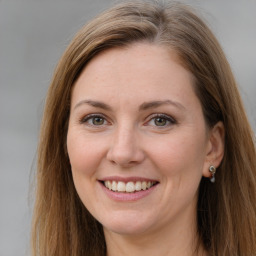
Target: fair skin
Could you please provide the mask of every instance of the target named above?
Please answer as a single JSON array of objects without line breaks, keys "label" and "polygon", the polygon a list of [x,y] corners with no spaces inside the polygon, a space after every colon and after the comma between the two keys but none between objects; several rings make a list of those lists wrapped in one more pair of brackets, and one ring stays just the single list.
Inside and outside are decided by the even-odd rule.
[{"label": "fair skin", "polygon": [[[223,154],[223,126],[219,122],[212,130],[206,126],[200,102],[193,89],[194,76],[177,62],[177,56],[163,47],[144,43],[138,43],[125,48],[115,48],[104,52],[92,59],[83,71],[75,84],[72,92],[69,124],[67,138],[67,145],[75,187],[83,203],[91,213],[103,226],[106,240],[108,256],[127,255],[137,256],[142,253],[148,256],[159,255],[191,256],[197,239],[196,232],[196,206],[198,195],[198,187],[202,176],[210,177],[209,168],[210,164],[219,165]],[[201,247],[199,255],[206,255]]]}]

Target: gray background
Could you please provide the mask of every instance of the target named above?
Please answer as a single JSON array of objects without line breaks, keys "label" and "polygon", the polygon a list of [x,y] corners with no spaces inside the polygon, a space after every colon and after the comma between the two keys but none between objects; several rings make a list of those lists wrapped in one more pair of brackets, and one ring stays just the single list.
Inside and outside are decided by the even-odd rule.
[{"label": "gray background", "polygon": [[[109,0],[57,1],[0,0],[0,256],[15,256],[28,255],[30,226],[33,192],[29,183],[33,177],[34,161],[36,153],[38,134],[46,90],[50,82],[53,70],[59,58],[75,33],[85,22],[114,2]],[[256,103],[255,99],[256,91],[256,0],[232,0],[226,1],[200,0],[188,2],[197,7],[207,21],[222,45],[237,79],[250,121],[256,132]]]}]

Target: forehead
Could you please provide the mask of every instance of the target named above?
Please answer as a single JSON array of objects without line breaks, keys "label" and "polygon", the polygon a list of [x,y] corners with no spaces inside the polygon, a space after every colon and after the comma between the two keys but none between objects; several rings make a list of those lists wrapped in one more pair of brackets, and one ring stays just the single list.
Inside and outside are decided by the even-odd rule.
[{"label": "forehead", "polygon": [[162,98],[168,95],[172,97],[177,97],[186,93],[194,94],[193,86],[194,82],[194,78],[192,74],[181,65],[176,53],[163,46],[144,43],[137,43],[124,48],[115,48],[104,51],[92,59],[84,69],[80,75],[74,86],[72,98],[76,100],[82,97],[98,97],[102,98],[119,96],[127,99],[136,96],[144,97],[147,100],[154,100],[157,98]]}]

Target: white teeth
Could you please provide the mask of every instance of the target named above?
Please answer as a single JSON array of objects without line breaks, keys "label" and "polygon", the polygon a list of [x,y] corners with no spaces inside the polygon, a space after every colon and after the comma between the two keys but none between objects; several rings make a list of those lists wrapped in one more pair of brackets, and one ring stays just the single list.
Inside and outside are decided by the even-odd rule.
[{"label": "white teeth", "polygon": [[105,181],[104,183],[107,188],[111,189],[111,182],[109,181]]},{"label": "white teeth", "polygon": [[141,189],[141,182],[140,181],[136,181],[135,186],[136,191],[140,191]]},{"label": "white teeth", "polygon": [[126,190],[126,186],[124,182],[118,181],[117,186],[117,191],[120,192],[125,192]]},{"label": "white teeth", "polygon": [[121,181],[104,181],[104,185],[110,190],[119,192],[123,192],[132,193],[136,191],[138,191],[145,190],[151,188],[154,184],[155,186],[156,182],[144,181],[138,181],[134,182],[130,181],[126,183]]},{"label": "white teeth", "polygon": [[142,189],[145,190],[146,190],[147,186],[147,182],[143,181],[142,184]]},{"label": "white teeth", "polygon": [[[115,181],[112,182],[112,187],[109,189],[113,189],[111,190],[115,191],[117,190],[117,182]],[[110,183],[111,183],[111,182],[110,181]]]},{"label": "white teeth", "polygon": [[126,192],[134,192],[135,190],[135,186],[133,182],[128,182],[126,185]]}]

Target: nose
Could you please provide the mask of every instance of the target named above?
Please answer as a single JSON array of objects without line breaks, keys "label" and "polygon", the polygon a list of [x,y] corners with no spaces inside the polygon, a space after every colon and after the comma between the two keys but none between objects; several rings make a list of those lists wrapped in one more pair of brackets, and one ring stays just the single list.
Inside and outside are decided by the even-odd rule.
[{"label": "nose", "polygon": [[144,160],[145,156],[142,146],[139,142],[138,133],[136,133],[135,129],[131,128],[123,127],[122,129],[121,127],[115,131],[113,135],[113,138],[112,143],[109,148],[107,155],[107,159],[113,163],[120,166],[125,167],[130,167],[137,164],[141,163]]}]

